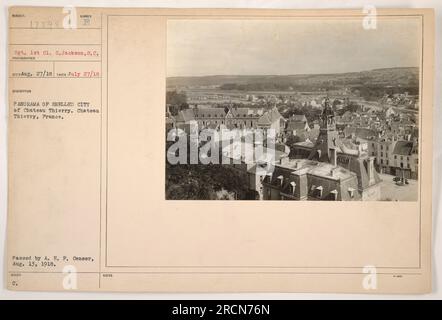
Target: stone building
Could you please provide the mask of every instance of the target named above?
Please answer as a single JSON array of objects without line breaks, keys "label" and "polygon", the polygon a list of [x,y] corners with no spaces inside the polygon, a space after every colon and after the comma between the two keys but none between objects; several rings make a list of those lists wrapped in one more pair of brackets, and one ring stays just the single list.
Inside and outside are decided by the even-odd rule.
[{"label": "stone building", "polygon": [[276,107],[270,109],[260,108],[239,108],[235,107],[225,108],[206,107],[204,108],[194,108],[181,110],[175,118],[176,126],[179,128],[188,124],[191,123],[197,124],[199,130],[206,128],[211,128],[242,129],[274,129],[277,136],[281,133],[284,126],[284,119],[278,111]]},{"label": "stone building", "polygon": [[309,143],[299,143],[295,145],[291,153],[295,159],[307,159],[330,164],[350,171],[356,175],[357,179],[357,192],[362,200],[380,200],[380,184],[381,180],[375,169],[374,164],[375,157],[369,156],[367,143],[361,144],[354,144],[350,141],[340,138],[336,128],[335,115],[327,98],[325,100],[320,122],[320,132],[315,144]]}]

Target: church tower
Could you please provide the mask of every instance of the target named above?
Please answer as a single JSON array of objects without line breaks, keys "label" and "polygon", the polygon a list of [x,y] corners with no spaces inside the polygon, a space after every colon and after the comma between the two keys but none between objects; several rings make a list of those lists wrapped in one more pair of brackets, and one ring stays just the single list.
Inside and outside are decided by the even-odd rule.
[{"label": "church tower", "polygon": [[337,153],[330,150],[338,148],[338,134],[336,129],[335,116],[334,112],[331,107],[329,98],[326,97],[323,104],[323,111],[320,118],[320,132],[315,145],[312,150],[308,158],[308,159],[331,163],[336,164],[336,159],[334,159]]}]

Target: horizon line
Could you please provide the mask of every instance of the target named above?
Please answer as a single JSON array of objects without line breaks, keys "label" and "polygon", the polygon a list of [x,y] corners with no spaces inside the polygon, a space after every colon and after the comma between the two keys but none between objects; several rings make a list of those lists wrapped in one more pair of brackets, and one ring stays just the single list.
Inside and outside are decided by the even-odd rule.
[{"label": "horizon line", "polygon": [[421,66],[405,66],[403,67],[385,67],[370,69],[363,69],[356,71],[333,72],[331,73],[304,73],[292,74],[294,73],[286,74],[217,74],[195,75],[184,75],[170,76],[166,76],[166,78],[184,78],[195,77],[193,78],[201,77],[205,77],[228,76],[243,77],[266,76],[300,76],[323,75],[329,75],[338,74],[355,73],[366,72],[379,70],[394,69],[408,69],[415,68],[419,69]]}]

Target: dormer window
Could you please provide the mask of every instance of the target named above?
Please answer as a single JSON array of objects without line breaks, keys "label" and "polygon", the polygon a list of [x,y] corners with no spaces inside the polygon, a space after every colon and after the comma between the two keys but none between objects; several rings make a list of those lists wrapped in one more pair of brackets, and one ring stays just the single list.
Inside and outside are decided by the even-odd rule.
[{"label": "dormer window", "polygon": [[279,177],[277,178],[279,182],[279,185],[282,186],[283,184],[283,179],[284,179],[282,175],[279,175],[281,176],[277,176]]},{"label": "dormer window", "polygon": [[323,187],[321,186],[317,186],[319,187],[316,187],[317,196],[318,198],[322,198],[323,191]]},{"label": "dormer window", "polygon": [[355,189],[350,187],[349,186],[348,191],[350,198],[354,198],[354,195]]},{"label": "dormer window", "polygon": [[293,180],[291,183],[290,181],[290,191],[294,196],[295,192],[296,184]]},{"label": "dormer window", "polygon": [[335,189],[330,192],[332,200],[335,200],[336,201],[338,197],[338,191]]}]

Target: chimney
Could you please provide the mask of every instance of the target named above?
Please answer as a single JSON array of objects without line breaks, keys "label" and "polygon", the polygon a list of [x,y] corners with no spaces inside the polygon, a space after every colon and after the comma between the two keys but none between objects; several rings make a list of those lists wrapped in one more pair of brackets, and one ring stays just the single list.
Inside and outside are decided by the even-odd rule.
[{"label": "chimney", "polygon": [[333,166],[337,166],[337,155],[336,148],[330,148],[329,150],[330,162]]},{"label": "chimney", "polygon": [[280,176],[277,177],[279,178],[277,178],[279,182],[281,188],[283,185],[284,178],[281,174]]},{"label": "chimney", "polygon": [[371,185],[375,183],[374,172],[375,168],[374,167],[374,161],[375,157],[368,157],[367,160],[367,172],[369,180],[369,185]]},{"label": "chimney", "polygon": [[298,200],[307,200],[309,191],[308,186],[307,172],[303,171],[305,172],[299,172],[293,173],[294,182],[296,186],[300,186],[296,188],[295,187],[294,194],[295,198]]}]

